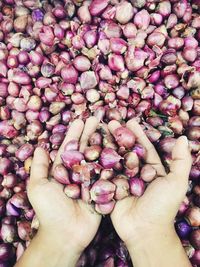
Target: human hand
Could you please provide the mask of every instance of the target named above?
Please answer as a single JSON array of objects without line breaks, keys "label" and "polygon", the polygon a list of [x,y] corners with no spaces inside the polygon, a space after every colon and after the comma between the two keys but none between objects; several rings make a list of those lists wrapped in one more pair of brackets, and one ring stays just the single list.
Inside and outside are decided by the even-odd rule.
[{"label": "human hand", "polygon": [[[101,216],[94,212],[91,206],[86,204],[81,200],[73,200],[68,198],[63,191],[63,186],[53,179],[47,179],[50,177],[49,172],[49,157],[47,152],[39,146],[35,151],[31,169],[30,180],[28,186],[28,197],[35,211],[40,223],[38,234],[43,239],[48,240],[48,245],[51,243],[56,245],[58,250],[59,249],[58,245],[69,248],[78,257],[84,248],[87,247],[95,235],[99,226],[101,220]],[[96,117],[92,117],[87,120],[85,124],[80,120],[76,120],[72,123],[62,144],[58,152],[51,171],[52,176],[56,166],[61,163],[61,158],[60,156],[66,143],[75,139],[80,140],[80,150],[83,151],[87,145],[89,136],[96,130],[98,123]]]},{"label": "human hand", "polygon": [[[129,121],[126,125],[136,136],[136,141],[145,147],[147,151],[146,163],[150,164],[157,170],[157,178],[149,184],[143,195],[139,198],[133,197],[129,197],[117,202],[111,216],[113,224],[119,236],[126,244],[130,252],[133,247],[142,246],[138,243],[144,242],[148,243],[146,239],[151,239],[148,245],[157,242],[161,242],[165,236],[171,236],[172,240],[176,240],[176,235],[174,229],[174,220],[180,205],[184,198],[188,187],[188,178],[192,163],[191,154],[189,150],[187,138],[184,136],[178,138],[172,153],[172,162],[170,166],[170,172],[167,174],[154,147],[147,137],[138,123],[134,119]],[[107,125],[112,134],[116,128],[121,127],[118,121],[112,121]],[[161,264],[159,265],[151,265],[154,266],[165,266]],[[189,266],[184,264],[178,266]],[[159,239],[155,237],[159,235]]]}]

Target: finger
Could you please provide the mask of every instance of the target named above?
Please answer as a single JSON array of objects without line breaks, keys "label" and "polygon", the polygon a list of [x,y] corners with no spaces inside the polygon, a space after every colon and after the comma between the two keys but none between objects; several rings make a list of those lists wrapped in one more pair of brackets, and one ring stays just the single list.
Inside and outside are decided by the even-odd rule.
[{"label": "finger", "polygon": [[172,162],[170,166],[170,172],[168,175],[168,179],[172,179],[178,181],[180,180],[186,182],[181,184],[183,184],[183,185],[188,183],[189,174],[191,169],[192,163],[192,158],[189,149],[188,141],[186,136],[182,136],[178,138],[174,147],[172,151]]},{"label": "finger", "polygon": [[80,141],[80,152],[84,152],[85,148],[87,147],[89,138],[91,135],[91,134],[95,132],[99,123],[99,122],[96,117],[91,117],[86,120],[85,125]]},{"label": "finger", "polygon": [[121,127],[121,125],[118,121],[114,120],[113,120],[109,122],[108,127],[109,130],[112,134],[113,135],[115,130],[120,127]]},{"label": "finger", "polygon": [[41,147],[37,147],[34,153],[34,155],[32,163],[30,175],[30,179],[29,184],[31,185],[36,184],[40,184],[44,183],[48,181],[49,162],[49,156],[47,152],[42,148]]},{"label": "finger", "polygon": [[165,176],[166,174],[165,169],[155,148],[148,138],[144,132],[141,127],[135,119],[131,119],[133,120],[128,121],[126,125],[127,125],[127,129],[128,128],[133,132],[135,136],[137,141],[145,148],[147,152],[146,159],[146,163],[151,164],[156,171],[158,176]]},{"label": "finger", "polygon": [[100,122],[100,130],[103,136],[104,135],[111,135],[109,129],[108,130],[108,125],[107,124],[102,122],[101,124]]},{"label": "finger", "polygon": [[96,212],[96,211],[94,207],[94,205],[91,205],[84,202],[83,200],[79,199],[77,203],[78,203],[81,210],[87,214],[89,211],[89,214],[93,214],[91,215],[98,217],[100,220],[101,218],[103,216]]},{"label": "finger", "polygon": [[71,124],[69,129],[63,142],[58,151],[54,162],[51,171],[51,175],[53,175],[54,170],[56,166],[62,163],[61,156],[62,153],[66,144],[70,141],[73,140],[79,140],[83,130],[84,126],[83,120],[77,119]]}]

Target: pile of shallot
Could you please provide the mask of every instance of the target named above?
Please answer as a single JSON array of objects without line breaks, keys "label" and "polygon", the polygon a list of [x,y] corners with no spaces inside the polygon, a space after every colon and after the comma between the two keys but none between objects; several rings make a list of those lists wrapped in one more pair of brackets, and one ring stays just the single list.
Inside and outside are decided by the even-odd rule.
[{"label": "pile of shallot", "polygon": [[[134,117],[139,121],[150,141],[154,144],[167,168],[171,161],[171,152],[177,138],[183,134],[188,137],[193,160],[187,195],[178,212],[175,224],[176,230],[194,267],[200,265],[200,102],[200,0],[194,0],[54,0],[1,0],[0,5],[0,219],[0,267],[12,267],[28,245],[38,227],[34,212],[27,198],[26,187],[29,176],[33,153],[36,146],[41,144],[50,154],[50,158],[53,163],[58,150],[71,123],[77,117],[84,121],[91,116],[95,116],[103,123],[107,123],[114,119],[123,123]],[[68,143],[62,156],[63,164],[57,167],[57,180],[66,185],[65,190],[66,195],[76,199],[80,197],[93,204],[95,209],[102,214],[110,213],[116,201],[130,194],[137,196],[142,194],[147,183],[154,178],[155,170],[143,162],[144,150],[139,144],[132,142],[125,150],[118,139],[111,140],[98,131],[90,139],[90,145],[83,153],[79,152],[77,142]],[[111,224],[106,217],[105,222],[97,234],[96,242],[83,254],[81,266],[130,266],[128,254],[110,225],[110,236],[105,229]],[[113,239],[112,245],[106,241],[108,236]],[[105,253],[101,251],[101,242],[105,245]],[[88,178],[92,182],[88,188]],[[73,154],[73,160],[68,156]]]},{"label": "pile of shallot", "polygon": [[111,213],[115,205],[115,201],[120,200],[132,194],[133,196],[140,197],[143,193],[145,189],[145,182],[151,182],[156,176],[156,170],[149,164],[144,164],[146,153],[145,149],[139,144],[135,143],[135,137],[131,130],[125,127],[119,127],[113,133],[115,141],[108,134],[102,135],[98,132],[96,132],[90,136],[89,141],[90,146],[85,149],[83,154],[79,150],[78,140],[73,140],[67,143],[61,156],[63,164],[57,165],[54,170],[54,178],[59,182],[65,185],[64,191],[67,196],[74,199],[82,198],[87,203],[94,203],[96,212],[105,215]]}]

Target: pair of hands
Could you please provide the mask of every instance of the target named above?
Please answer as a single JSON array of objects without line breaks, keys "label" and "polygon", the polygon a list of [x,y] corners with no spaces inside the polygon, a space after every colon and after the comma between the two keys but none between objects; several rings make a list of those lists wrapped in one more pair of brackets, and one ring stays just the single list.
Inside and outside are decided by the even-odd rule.
[{"label": "pair of hands", "polygon": [[[92,208],[81,200],[74,200],[67,198],[63,191],[63,186],[52,179],[48,179],[49,175],[53,176],[53,172],[56,165],[61,163],[60,155],[66,143],[74,139],[80,140],[80,150],[83,151],[87,145],[89,136],[95,131],[98,125],[98,120],[94,117],[90,117],[85,124],[80,120],[75,120],[71,125],[56,157],[53,167],[49,171],[49,157],[47,152],[40,147],[36,149],[32,163],[31,174],[28,189],[28,197],[33,207],[40,222],[40,226],[38,234],[41,236],[49,236],[48,241],[53,240],[51,245],[66,244],[72,249],[77,260],[83,250],[87,247],[94,237],[101,221],[101,216],[92,210]],[[137,241],[142,239],[146,233],[152,233],[152,235],[163,232],[163,229],[173,229],[174,218],[183,199],[187,191],[189,174],[192,162],[191,155],[188,146],[188,142],[185,136],[179,137],[173,150],[172,157],[172,163],[170,167],[170,172],[167,174],[154,147],[147,137],[138,123],[134,120],[130,120],[126,125],[135,134],[137,142],[143,145],[147,149],[146,163],[150,164],[157,170],[157,177],[148,187],[142,197],[138,198],[131,196],[117,202],[114,210],[111,215],[112,222],[118,234],[130,251]],[[116,128],[120,127],[120,123],[116,121],[112,121],[107,125],[111,135]]]}]

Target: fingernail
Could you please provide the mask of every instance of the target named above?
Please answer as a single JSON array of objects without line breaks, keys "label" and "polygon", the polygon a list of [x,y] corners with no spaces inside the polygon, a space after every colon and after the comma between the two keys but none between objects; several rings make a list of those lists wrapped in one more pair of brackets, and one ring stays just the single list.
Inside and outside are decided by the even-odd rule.
[{"label": "fingernail", "polygon": [[188,145],[189,145],[188,138],[185,136],[181,136],[182,140]]},{"label": "fingernail", "polygon": [[37,148],[41,148],[47,152],[49,152],[49,144],[42,142],[38,144],[37,147]]}]

